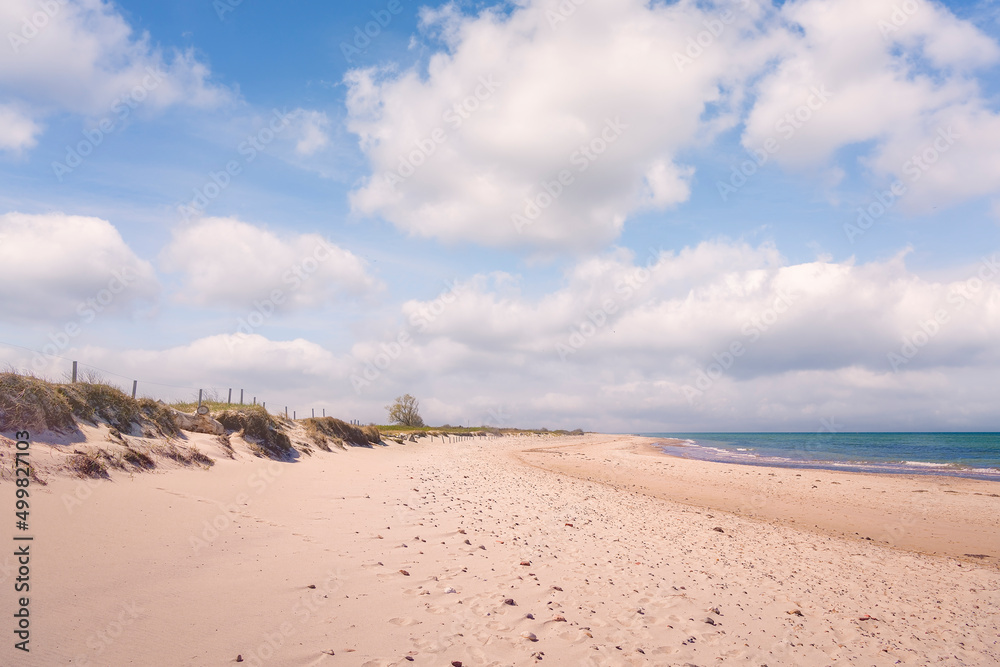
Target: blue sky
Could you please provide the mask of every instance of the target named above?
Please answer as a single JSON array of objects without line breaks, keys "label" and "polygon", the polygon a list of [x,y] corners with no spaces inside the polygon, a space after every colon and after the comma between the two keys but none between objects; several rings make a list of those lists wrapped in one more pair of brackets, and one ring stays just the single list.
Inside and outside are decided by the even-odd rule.
[{"label": "blue sky", "polygon": [[[278,406],[323,407],[344,417],[380,421],[391,398],[406,391],[420,397],[429,421],[623,430],[816,430],[831,417],[849,429],[993,429],[1000,300],[992,263],[1000,221],[1000,4],[829,0],[794,2],[643,3],[637,0],[425,4],[406,2],[268,4],[197,1],[171,3],[15,0],[0,11],[5,42],[0,54],[0,361],[56,379],[74,358],[164,398],[186,398],[197,388],[244,388]],[[123,269],[131,276],[118,292],[109,287]],[[109,302],[89,316],[88,298]]]}]

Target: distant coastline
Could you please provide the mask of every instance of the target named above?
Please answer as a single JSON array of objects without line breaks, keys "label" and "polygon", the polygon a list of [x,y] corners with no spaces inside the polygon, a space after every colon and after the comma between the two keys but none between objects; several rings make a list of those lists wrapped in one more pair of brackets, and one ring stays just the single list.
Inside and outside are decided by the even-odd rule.
[{"label": "distant coastline", "polygon": [[647,433],[642,436],[661,439],[656,445],[657,449],[668,455],[699,460],[781,468],[834,470],[850,472],[914,475],[938,475],[1000,482],[1000,433],[957,432],[953,433],[929,432],[888,433],[884,432],[854,433],[771,433],[736,432],[732,433]]}]

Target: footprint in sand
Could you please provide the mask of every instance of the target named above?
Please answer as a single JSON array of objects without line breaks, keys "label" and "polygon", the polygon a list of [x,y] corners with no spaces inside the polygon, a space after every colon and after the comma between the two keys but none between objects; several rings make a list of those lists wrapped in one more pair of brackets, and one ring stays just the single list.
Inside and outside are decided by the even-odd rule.
[{"label": "footprint in sand", "polygon": [[421,622],[417,620],[409,617],[396,617],[394,618],[390,618],[388,622],[394,625],[401,626],[410,626]]}]

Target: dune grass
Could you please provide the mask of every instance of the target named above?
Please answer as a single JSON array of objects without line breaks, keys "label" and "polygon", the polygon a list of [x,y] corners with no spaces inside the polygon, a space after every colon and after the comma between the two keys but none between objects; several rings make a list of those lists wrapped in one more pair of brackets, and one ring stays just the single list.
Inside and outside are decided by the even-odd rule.
[{"label": "dune grass", "polygon": [[0,431],[27,429],[31,431],[45,430],[64,431],[74,430],[76,425],[72,409],[66,398],[57,391],[57,386],[34,376],[9,371],[0,373]]},{"label": "dune grass", "polygon": [[260,406],[243,406],[226,409],[211,415],[228,430],[236,432],[245,440],[253,446],[258,454],[272,458],[284,458],[294,451],[290,438],[284,431],[284,424]]}]

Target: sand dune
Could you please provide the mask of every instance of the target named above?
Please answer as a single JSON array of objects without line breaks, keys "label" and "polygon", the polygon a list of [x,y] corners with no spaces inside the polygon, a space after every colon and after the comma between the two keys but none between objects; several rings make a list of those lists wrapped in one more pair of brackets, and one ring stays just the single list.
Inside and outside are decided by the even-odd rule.
[{"label": "sand dune", "polygon": [[[974,562],[895,549],[876,541],[844,538],[759,517],[753,518],[656,497],[613,480],[597,478],[617,468],[645,467],[651,458],[635,450],[636,440],[611,436],[442,443],[439,439],[373,448],[354,447],[283,464],[238,453],[233,461],[220,456],[211,470],[187,468],[94,482],[55,477],[36,500],[37,533],[33,566],[33,649],[27,660],[2,646],[3,665],[227,665],[322,665],[697,665],[984,665],[1000,663],[1000,573],[990,559]],[[721,476],[741,474],[742,468],[719,465],[714,473],[700,472],[707,484],[726,488]],[[909,524],[931,532],[941,507]],[[546,469],[569,457],[580,461],[564,473]],[[525,452],[543,444],[560,446],[562,453]],[[941,503],[969,501],[965,495],[941,493]],[[799,505],[823,509],[806,494]],[[1000,500],[986,495],[975,502],[1000,504]],[[9,608],[10,585],[4,585],[4,608]],[[207,436],[202,451],[215,456]]]}]

